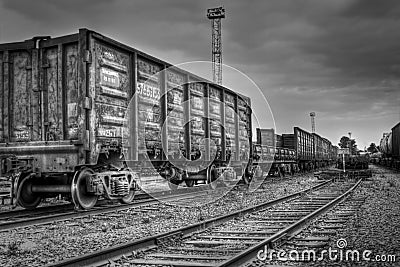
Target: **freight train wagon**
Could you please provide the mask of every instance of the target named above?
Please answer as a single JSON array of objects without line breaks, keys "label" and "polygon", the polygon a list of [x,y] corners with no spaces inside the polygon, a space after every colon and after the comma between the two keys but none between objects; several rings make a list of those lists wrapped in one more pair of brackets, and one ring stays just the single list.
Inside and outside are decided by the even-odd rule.
[{"label": "freight train wagon", "polygon": [[268,169],[270,174],[276,174],[283,175],[286,173],[293,173],[302,170],[306,171],[316,168],[321,168],[329,166],[337,162],[337,147],[332,145],[329,140],[314,133],[312,134],[298,127],[294,127],[294,133],[278,135],[274,133],[274,129],[256,129],[257,142],[254,144],[253,167],[254,171],[251,174],[264,173]]},{"label": "freight train wagon", "polygon": [[330,152],[332,146],[331,142],[327,139],[322,137],[319,135],[315,133],[312,134],[314,139],[313,144],[313,152],[314,156],[313,163],[316,168],[322,167],[326,167],[332,163],[330,157],[331,153]]},{"label": "freight train wagon", "polygon": [[253,159],[252,170],[251,175],[258,177],[266,175],[276,175],[276,174],[280,176],[297,171],[297,167],[295,155],[295,150],[283,147],[283,135],[276,135],[274,129],[264,129],[256,128],[256,135],[257,139],[253,146]]},{"label": "freight train wagon", "polygon": [[283,146],[286,148],[293,149],[295,152],[295,156],[299,169],[303,171],[308,171],[314,169],[314,135],[298,127],[294,127],[293,134],[283,134]]},{"label": "freight train wagon", "polygon": [[[36,207],[42,199],[60,194],[74,203],[76,207],[88,209],[94,206],[98,198],[117,199],[126,204],[133,200],[138,178],[141,172],[148,168],[154,169],[174,186],[184,181],[191,187],[197,180],[214,185],[217,178],[235,181],[245,173],[252,152],[251,139],[251,116],[250,99],[221,86],[214,84],[191,73],[175,68],[163,61],[90,30],[80,28],[79,33],[55,38],[43,36],[22,42],[0,44],[0,178],[10,183],[10,194],[20,206],[30,209]],[[199,159],[203,162],[203,169],[196,163]],[[175,166],[184,166],[184,170]]]},{"label": "freight train wagon", "polygon": [[392,128],[391,132],[383,135],[383,137],[380,142],[380,152],[382,153],[382,157],[380,158],[379,163],[384,166],[392,167],[400,170],[400,123],[397,124],[397,125]]}]

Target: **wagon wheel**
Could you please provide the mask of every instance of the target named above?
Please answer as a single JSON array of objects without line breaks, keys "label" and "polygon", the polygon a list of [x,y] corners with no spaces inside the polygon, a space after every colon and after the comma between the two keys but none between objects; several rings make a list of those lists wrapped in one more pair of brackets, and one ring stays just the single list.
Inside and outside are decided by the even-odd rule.
[{"label": "wagon wheel", "polygon": [[87,193],[86,189],[87,179],[89,179],[91,175],[95,174],[94,173],[91,169],[87,168],[83,168],[83,169],[75,173],[71,186],[71,194],[74,205],[75,203],[75,208],[79,208],[80,207],[84,209],[89,209],[93,207],[96,203],[99,196],[88,193]]},{"label": "wagon wheel", "polygon": [[185,182],[186,186],[189,187],[193,187],[195,183],[195,180],[191,179],[186,179]]},{"label": "wagon wheel", "polygon": [[184,173],[183,171],[182,177],[187,187],[193,187],[195,184],[196,180],[192,179],[190,179],[190,176],[188,172],[187,174],[186,170]]},{"label": "wagon wheel", "polygon": [[178,174],[178,170],[173,167],[171,167],[170,170],[171,172],[168,177],[166,177],[170,190],[176,190],[181,182],[175,178]]},{"label": "wagon wheel", "polygon": [[32,179],[33,173],[22,180],[18,188],[17,195],[17,204],[24,208],[29,209],[33,209],[37,207],[40,203],[42,199],[42,197],[41,196],[37,194],[32,192],[32,190],[33,180]]},{"label": "wagon wheel", "polygon": [[135,191],[134,189],[130,189],[128,195],[125,196],[119,200],[121,202],[119,203],[126,204],[131,204],[133,202],[135,195]]},{"label": "wagon wheel", "polygon": [[[119,199],[119,202],[123,204],[131,204],[133,201],[135,196],[136,190],[135,192],[135,188],[130,188],[128,195],[124,196],[123,198]],[[131,171],[131,169],[130,168],[128,168],[124,170],[128,170]],[[133,177],[130,178],[133,179]],[[132,182],[134,182],[133,180]]]},{"label": "wagon wheel", "polygon": [[242,179],[245,185],[246,183],[246,185],[250,184],[252,176],[251,175],[247,170],[247,167],[244,167],[242,173],[243,173],[242,178]]},{"label": "wagon wheel", "polygon": [[207,185],[208,183],[211,189],[216,189],[217,187],[217,178],[215,176],[215,169],[216,169],[215,165],[211,165],[207,170]]}]

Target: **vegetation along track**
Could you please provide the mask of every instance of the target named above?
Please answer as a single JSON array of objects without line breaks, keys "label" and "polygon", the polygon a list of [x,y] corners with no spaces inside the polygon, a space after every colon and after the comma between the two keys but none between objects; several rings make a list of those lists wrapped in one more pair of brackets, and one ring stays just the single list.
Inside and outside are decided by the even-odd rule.
[{"label": "vegetation along track", "polygon": [[273,243],[293,232],[302,228],[305,224],[326,211],[339,202],[360,184],[361,180],[356,183],[342,182],[336,182],[329,186],[333,181],[327,181],[308,189],[271,201],[232,213],[165,233],[152,236],[56,263],[50,266],[81,266],[85,265],[98,266],[122,266],[126,265],[135,266],[237,266],[254,259],[258,251],[266,245]]},{"label": "vegetation along track", "polygon": [[138,208],[149,205],[155,204],[162,200],[170,202],[177,200],[189,200],[208,193],[210,189],[206,186],[200,186],[196,187],[179,189],[172,191],[167,191],[155,193],[151,196],[143,194],[131,204],[120,204],[112,203],[110,204],[106,201],[99,203],[99,205],[90,210],[75,211],[72,204],[67,204],[38,208],[34,210],[18,210],[3,212],[0,213],[0,231],[4,231],[17,228],[47,223],[57,221],[68,220],[70,219],[113,212],[123,210],[134,208]]}]

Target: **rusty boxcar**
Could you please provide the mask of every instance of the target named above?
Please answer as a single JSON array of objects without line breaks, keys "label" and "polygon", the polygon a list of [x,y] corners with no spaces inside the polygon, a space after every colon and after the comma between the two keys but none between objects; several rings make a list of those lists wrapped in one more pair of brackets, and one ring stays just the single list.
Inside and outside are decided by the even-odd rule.
[{"label": "rusty boxcar", "polygon": [[[90,30],[80,29],[78,33],[55,38],[40,36],[23,42],[0,44],[0,177],[10,182],[10,194],[21,207],[34,208],[45,198],[60,194],[72,201],[76,207],[87,209],[93,207],[100,196],[128,203],[133,200],[138,176],[146,168],[153,168],[173,185],[183,182],[192,187],[196,180],[213,185],[219,176],[224,180],[237,180],[246,172],[251,152],[251,107],[249,98],[190,73],[174,67],[163,61]],[[192,163],[202,159],[204,168]],[[170,161],[179,162],[184,168],[179,168]]]}]

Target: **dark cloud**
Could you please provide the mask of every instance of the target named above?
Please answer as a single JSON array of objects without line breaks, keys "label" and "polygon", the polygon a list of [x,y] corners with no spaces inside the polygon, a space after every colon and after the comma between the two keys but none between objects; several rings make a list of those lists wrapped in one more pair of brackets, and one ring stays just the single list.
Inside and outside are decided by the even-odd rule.
[{"label": "dark cloud", "polygon": [[239,0],[219,1],[195,1],[173,0],[164,1],[126,0],[35,0],[0,0],[2,23],[0,30],[1,42],[19,41],[41,34],[60,35],[75,32],[81,27],[87,27],[173,63],[179,63],[192,60],[209,60],[211,34],[210,23],[206,17],[206,8],[225,5],[226,17],[223,21],[223,61],[248,74],[260,87],[269,100],[277,122],[278,131],[289,132],[294,124],[309,129],[309,111],[317,111],[317,123],[322,134],[332,139],[339,139],[342,131],[346,133],[351,130],[367,143],[380,136],[381,132],[386,131],[399,120],[400,93],[400,47],[397,42],[400,38],[400,2],[396,0],[301,0],[291,1],[273,0],[243,1]]},{"label": "dark cloud", "polygon": [[382,1],[370,0],[357,0],[345,10],[342,14],[348,17],[359,17],[376,18],[378,19],[390,17],[398,17],[399,13],[399,4],[397,0],[386,0]]}]

